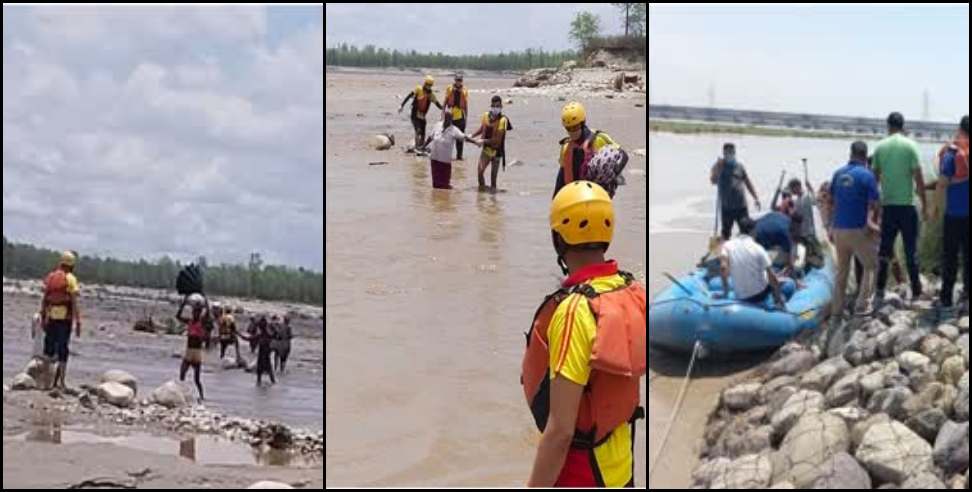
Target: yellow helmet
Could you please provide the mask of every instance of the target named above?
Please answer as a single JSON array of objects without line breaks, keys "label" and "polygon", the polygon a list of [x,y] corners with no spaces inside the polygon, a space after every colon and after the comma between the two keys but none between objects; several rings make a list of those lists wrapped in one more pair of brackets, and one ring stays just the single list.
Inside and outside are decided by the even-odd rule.
[{"label": "yellow helmet", "polygon": [[77,259],[74,253],[70,251],[65,251],[61,253],[59,264],[65,266],[74,267]]},{"label": "yellow helmet", "polygon": [[585,121],[586,119],[586,112],[583,106],[577,102],[570,102],[562,108],[562,123],[565,128],[573,127]]},{"label": "yellow helmet", "polygon": [[426,75],[424,81],[424,85],[432,86],[434,83],[434,79],[432,76],[428,75]]},{"label": "yellow helmet", "polygon": [[567,245],[573,246],[596,243],[612,243],[614,227],[614,213],[612,201],[607,192],[598,184],[587,181],[574,181],[562,188],[556,195],[551,205],[550,224],[552,231],[557,233]]}]

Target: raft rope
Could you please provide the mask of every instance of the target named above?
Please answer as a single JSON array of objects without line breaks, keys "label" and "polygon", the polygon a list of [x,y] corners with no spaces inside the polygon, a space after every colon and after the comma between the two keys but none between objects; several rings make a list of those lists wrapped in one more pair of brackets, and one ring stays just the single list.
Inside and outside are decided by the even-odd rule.
[{"label": "raft rope", "polygon": [[664,454],[672,430],[682,407],[689,386],[691,382],[691,378],[695,363],[702,351],[702,346],[701,341],[696,341],[689,364],[688,369],[679,394],[674,407],[659,450],[652,462],[650,468],[648,481],[649,489],[653,477],[658,468],[658,463]]},{"label": "raft rope", "polygon": [[805,310],[801,312],[795,312],[787,310],[775,309],[768,309],[763,306],[736,300],[720,300],[714,303],[707,303],[691,298],[675,298],[654,302],[649,306],[654,307],[681,302],[687,302],[696,304],[704,309],[721,308],[732,306],[737,306],[754,308],[763,310],[770,314],[784,314],[796,317],[801,317],[819,310],[819,308],[813,308]]}]

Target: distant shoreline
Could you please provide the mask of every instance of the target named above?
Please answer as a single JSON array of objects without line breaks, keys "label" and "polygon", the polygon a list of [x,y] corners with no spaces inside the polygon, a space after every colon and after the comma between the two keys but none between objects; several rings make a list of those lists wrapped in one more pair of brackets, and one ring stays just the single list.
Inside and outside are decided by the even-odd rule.
[{"label": "distant shoreline", "polygon": [[[657,132],[679,134],[724,134],[798,138],[833,139],[853,139],[867,141],[877,141],[885,137],[883,135],[875,135],[833,131],[821,131],[751,125],[739,125],[693,121],[671,120],[649,120],[649,132]],[[941,140],[924,138],[915,140],[923,142],[937,143]]]}]

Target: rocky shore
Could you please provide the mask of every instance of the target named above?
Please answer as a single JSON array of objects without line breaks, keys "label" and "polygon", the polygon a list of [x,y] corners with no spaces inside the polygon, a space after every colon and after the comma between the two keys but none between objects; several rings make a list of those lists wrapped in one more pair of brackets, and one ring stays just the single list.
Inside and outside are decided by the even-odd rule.
[{"label": "rocky shore", "polygon": [[699,464],[693,474],[693,488],[929,489],[968,489],[969,465],[969,313],[945,318],[927,301],[907,303],[890,293],[888,301],[873,319],[858,319],[805,336],[787,345],[746,380],[725,390],[705,429]]}]

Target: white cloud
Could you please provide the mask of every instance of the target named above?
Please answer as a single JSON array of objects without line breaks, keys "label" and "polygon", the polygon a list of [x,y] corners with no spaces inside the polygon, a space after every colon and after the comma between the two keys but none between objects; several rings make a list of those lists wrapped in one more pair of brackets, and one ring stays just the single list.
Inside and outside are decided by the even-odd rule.
[{"label": "white cloud", "polygon": [[261,251],[268,260],[323,269],[323,27],[318,24],[287,34],[275,48],[268,46],[266,9],[254,7],[108,7],[4,7],[3,82],[3,133],[4,233],[11,238],[96,253],[110,252],[130,257],[175,254],[189,258],[202,254],[216,261],[244,261],[249,251]]}]

